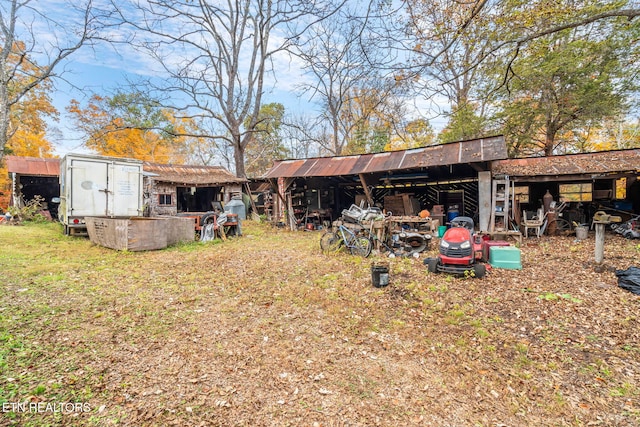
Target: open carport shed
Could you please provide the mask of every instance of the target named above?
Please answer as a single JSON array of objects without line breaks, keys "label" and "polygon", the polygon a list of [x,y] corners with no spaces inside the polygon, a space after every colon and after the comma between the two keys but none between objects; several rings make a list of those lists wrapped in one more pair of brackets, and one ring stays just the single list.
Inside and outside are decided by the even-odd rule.
[{"label": "open carport shed", "polygon": [[516,197],[520,199],[520,210],[534,211],[542,205],[543,197],[548,190],[556,202],[562,200],[568,204],[564,216],[571,223],[589,223],[597,210],[604,210],[627,219],[640,212],[640,149],[629,149],[587,153],[499,160],[492,162],[491,168],[494,178],[503,175],[509,176],[515,187]]},{"label": "open carport shed", "polygon": [[275,198],[277,219],[284,221],[284,211],[290,211],[289,222],[299,222],[310,215],[335,219],[344,208],[363,202],[389,210],[388,203],[396,197],[409,196],[413,209],[431,209],[436,205],[443,206],[445,211],[454,207],[463,215],[479,218],[481,229],[488,224],[491,204],[491,179],[490,166],[492,161],[507,158],[506,144],[503,136],[490,137],[399,151],[357,155],[288,160],[277,161],[264,177],[271,181],[279,196]]},{"label": "open carport shed", "polygon": [[44,200],[53,217],[57,217],[57,204],[51,202],[52,199],[60,196],[59,176],[60,164],[60,160],[56,158],[42,158],[26,157],[7,155],[5,158],[7,168],[11,181],[11,196],[10,205],[20,207],[36,196],[41,196]]}]

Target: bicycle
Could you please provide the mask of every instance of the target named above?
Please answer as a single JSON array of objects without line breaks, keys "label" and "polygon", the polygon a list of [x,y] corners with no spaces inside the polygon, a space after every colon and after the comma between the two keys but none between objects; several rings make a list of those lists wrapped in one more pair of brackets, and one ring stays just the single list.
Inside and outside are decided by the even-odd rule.
[{"label": "bicycle", "polygon": [[340,224],[337,229],[337,232],[329,231],[323,234],[320,240],[321,249],[326,252],[333,252],[339,250],[344,246],[348,248],[352,255],[357,255],[367,257],[371,254],[373,246],[372,240],[369,237],[359,234]]}]

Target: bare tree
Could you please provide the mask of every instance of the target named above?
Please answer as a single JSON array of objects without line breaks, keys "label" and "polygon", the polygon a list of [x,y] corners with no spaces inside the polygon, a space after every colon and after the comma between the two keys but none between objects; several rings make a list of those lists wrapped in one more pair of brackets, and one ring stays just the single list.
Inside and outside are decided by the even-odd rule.
[{"label": "bare tree", "polygon": [[219,123],[209,128],[223,127],[222,133],[206,135],[220,146],[230,145],[233,149],[235,172],[238,177],[245,177],[245,150],[253,137],[265,88],[267,74],[272,70],[278,54],[286,49],[291,39],[297,37],[309,23],[331,10],[330,0],[311,2],[304,0],[249,0],[221,1],[150,0],[134,2],[135,13],[131,14],[130,8],[119,8],[122,21],[134,28],[145,40],[137,44],[155,58],[169,77],[170,86],[162,89],[178,94],[173,100],[187,99],[181,109],[193,118]]},{"label": "bare tree", "polygon": [[58,73],[62,67],[65,59],[85,45],[90,45],[100,38],[99,31],[102,26],[104,12],[95,8],[91,0],[84,3],[70,2],[60,9],[59,19],[55,18],[56,11],[47,10],[47,6],[33,0],[3,0],[0,5],[0,161],[5,153],[6,144],[16,129],[12,129],[11,122],[12,109],[28,94],[45,81],[60,77],[62,73]]},{"label": "bare tree", "polygon": [[[485,6],[487,1],[462,2],[458,0],[437,0],[426,2],[415,0],[408,0],[406,4],[408,17],[406,26],[407,32],[413,40],[410,56],[411,60],[409,78],[416,74],[420,76],[415,85],[420,96],[427,98],[437,97],[447,99],[453,116],[460,111],[473,111],[482,117],[488,104],[491,100],[485,87],[488,83],[481,65],[494,43],[495,15],[499,12]],[[450,122],[454,120],[452,115]]]},{"label": "bare tree", "polygon": [[320,138],[316,135],[318,121],[314,118],[300,113],[294,113],[284,116],[283,123],[282,133],[283,141],[292,158],[307,158],[313,156],[319,156],[321,148],[317,142]]},{"label": "bare tree", "polygon": [[305,70],[312,78],[312,82],[301,85],[301,90],[323,107],[316,126],[322,130],[316,133],[316,141],[320,146],[333,155],[341,155],[365,128],[374,121],[374,117],[387,107],[399,88],[394,76],[383,76],[378,66],[390,51],[376,50],[370,40],[373,35],[367,29],[373,13],[360,14],[344,9],[330,19],[317,23],[296,44],[294,53],[303,60]]}]

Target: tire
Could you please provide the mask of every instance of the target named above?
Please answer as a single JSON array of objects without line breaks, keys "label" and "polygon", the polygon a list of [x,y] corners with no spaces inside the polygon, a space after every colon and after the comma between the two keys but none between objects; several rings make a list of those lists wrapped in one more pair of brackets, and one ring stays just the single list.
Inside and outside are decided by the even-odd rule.
[{"label": "tire", "polygon": [[207,224],[210,224],[215,222],[216,214],[214,213],[210,213],[203,215],[200,220],[200,225],[203,226]]},{"label": "tire", "polygon": [[482,264],[478,263],[480,264],[475,264],[473,268],[474,276],[477,278],[483,278],[486,274],[486,266],[483,264]]},{"label": "tire", "polygon": [[343,242],[340,236],[335,233],[329,231],[323,234],[320,240],[320,246],[322,251],[329,252],[334,252],[338,250],[342,246]]},{"label": "tire", "polygon": [[416,253],[420,253],[424,251],[427,247],[428,243],[427,239],[422,236],[423,235],[411,235],[405,238],[405,242],[411,247],[411,251],[409,252],[410,256]]},{"label": "tire", "polygon": [[422,262],[427,266],[427,270],[431,273],[437,273],[437,266],[438,260],[435,258],[427,258]]},{"label": "tire", "polygon": [[373,245],[371,240],[367,237],[361,236],[357,236],[351,243],[350,248],[351,254],[361,256],[365,258],[369,256],[372,250]]}]

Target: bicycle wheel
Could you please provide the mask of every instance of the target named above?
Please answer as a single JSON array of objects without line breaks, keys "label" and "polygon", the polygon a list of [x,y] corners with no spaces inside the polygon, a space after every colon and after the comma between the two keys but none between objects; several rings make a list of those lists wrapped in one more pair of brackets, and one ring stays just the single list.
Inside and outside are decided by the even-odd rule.
[{"label": "bicycle wheel", "polygon": [[333,252],[338,250],[344,243],[341,237],[335,233],[330,231],[323,234],[320,240],[320,245],[322,250],[326,252]]},{"label": "bicycle wheel", "polygon": [[358,236],[351,240],[349,246],[351,254],[365,257],[369,256],[372,250],[372,246],[373,246],[372,242],[369,238],[362,236]]},{"label": "bicycle wheel", "polygon": [[572,233],[573,229],[572,225],[568,220],[561,218],[559,218],[555,220],[555,235],[560,236],[567,236]]}]

